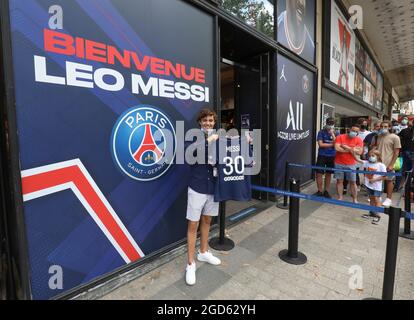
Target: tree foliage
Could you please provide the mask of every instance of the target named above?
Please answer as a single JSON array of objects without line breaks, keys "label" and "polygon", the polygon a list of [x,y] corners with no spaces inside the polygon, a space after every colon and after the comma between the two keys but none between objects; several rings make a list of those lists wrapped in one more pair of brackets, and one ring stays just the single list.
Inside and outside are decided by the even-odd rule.
[{"label": "tree foliage", "polygon": [[222,6],[223,8],[247,23],[248,24],[272,38],[274,37],[274,21],[273,12],[269,12],[266,8],[264,2],[262,2],[267,0],[221,0]]}]

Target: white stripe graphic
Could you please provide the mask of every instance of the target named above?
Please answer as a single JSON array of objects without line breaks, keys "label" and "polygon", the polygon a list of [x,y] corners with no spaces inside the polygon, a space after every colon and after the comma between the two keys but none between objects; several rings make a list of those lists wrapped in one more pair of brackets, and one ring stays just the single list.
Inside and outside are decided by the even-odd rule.
[{"label": "white stripe graphic", "polygon": [[[83,164],[79,159],[71,160],[22,171],[21,176],[24,178],[40,174],[62,169],[73,166],[77,166],[102,202],[116,223],[142,258],[145,255],[135,241],[105,197]],[[130,263],[130,260],[122,249],[99,218],[98,216],[78,189],[73,182],[69,182],[63,184],[23,195],[23,201],[26,202],[38,198],[69,189],[71,189],[99,227],[121,256],[126,263]]]}]

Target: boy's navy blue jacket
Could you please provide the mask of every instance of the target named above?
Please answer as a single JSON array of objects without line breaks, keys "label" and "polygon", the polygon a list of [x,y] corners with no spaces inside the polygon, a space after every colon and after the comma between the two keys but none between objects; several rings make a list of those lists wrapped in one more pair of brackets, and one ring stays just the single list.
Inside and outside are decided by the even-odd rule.
[{"label": "boy's navy blue jacket", "polygon": [[[205,151],[204,164],[197,164],[191,165],[191,175],[189,183],[189,187],[195,191],[199,193],[204,194],[213,195],[215,187],[214,185],[213,166],[208,163],[208,143],[209,142],[205,141]],[[193,155],[196,156],[196,154]]]}]

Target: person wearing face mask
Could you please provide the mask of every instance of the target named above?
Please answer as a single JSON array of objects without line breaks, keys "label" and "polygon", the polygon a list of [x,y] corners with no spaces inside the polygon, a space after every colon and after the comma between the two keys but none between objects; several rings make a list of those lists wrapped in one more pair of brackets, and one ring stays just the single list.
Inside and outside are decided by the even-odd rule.
[{"label": "person wearing face mask", "polygon": [[409,126],[409,121],[408,117],[404,117],[401,122],[400,129],[401,130],[400,133],[403,130],[408,128]]},{"label": "person wearing face mask", "polygon": [[[368,120],[364,118],[360,118],[358,121],[359,126],[360,124],[361,129],[359,135],[360,139],[361,138],[363,142],[367,136],[372,133],[368,130]],[[366,150],[366,153],[364,150],[364,155],[366,155],[368,154],[368,150]]]},{"label": "person wearing face mask", "polygon": [[[379,151],[384,164],[385,164],[388,172],[394,172],[395,163],[399,155],[401,147],[401,143],[400,138],[398,135],[391,133],[391,121],[384,121],[381,123],[381,127],[378,138],[375,145]],[[386,190],[387,196],[386,200],[381,204],[385,207],[390,207],[392,204],[392,195],[394,187],[394,183],[395,177],[391,176],[392,177],[387,177],[385,185],[386,185]]]},{"label": "person wearing face mask", "polygon": [[[351,129],[349,133],[341,135],[336,139],[335,144],[336,155],[335,160],[335,167],[338,169],[352,170],[356,170],[357,162],[356,157],[362,155],[363,151],[363,141],[358,136],[360,129],[360,125],[354,125]],[[337,180],[337,190],[338,200],[343,200],[343,184],[345,173],[350,185],[351,193],[354,203],[357,203],[357,196],[356,173],[352,173],[336,172],[335,177]]]},{"label": "person wearing face mask", "polygon": [[[360,125],[361,129],[359,135],[359,136],[363,142],[367,136],[372,133],[368,130],[368,120],[364,118],[360,118],[357,123]],[[364,187],[364,178],[362,174],[357,174],[357,186],[360,187]],[[366,160],[367,160],[369,148],[364,144],[363,155],[362,153],[361,159]],[[357,165],[357,170],[359,170],[361,166]]]},{"label": "person wearing face mask", "polygon": [[[335,128],[335,118],[328,118],[326,122],[326,127],[318,133],[317,140],[319,149],[318,153],[318,157],[317,161],[316,166],[322,167],[333,168],[335,167],[335,155],[336,153],[334,144],[336,139]],[[331,197],[328,191],[331,183],[332,172],[328,171],[320,170],[316,170],[316,179],[318,191],[315,195],[321,197],[325,197],[330,199]],[[325,174],[325,185],[323,185],[323,177]]]},{"label": "person wearing face mask", "polygon": [[[402,172],[405,173],[412,170],[414,161],[414,130],[413,123],[411,120],[408,124],[407,128],[402,130],[399,135],[401,142],[402,147],[401,152],[403,161]],[[400,186],[404,186],[405,179],[403,175],[403,177]],[[408,118],[403,118],[402,124],[407,119],[408,122]]]},{"label": "person wearing face mask", "polygon": [[394,120],[393,122],[392,120],[392,130],[391,128],[390,132],[396,134],[397,136],[400,132],[401,130],[400,123],[399,125],[398,121]]},{"label": "person wearing face mask", "polygon": [[[383,189],[383,182],[387,177],[373,174],[365,174],[365,187],[366,185],[368,195],[370,199],[370,203],[372,206],[381,207],[381,197]],[[369,160],[364,162],[363,170],[371,172],[387,172],[386,166],[382,162],[380,152],[376,149],[371,149],[368,155]],[[363,218],[372,219],[372,224],[378,224],[381,217],[378,213],[370,211],[368,215],[363,215]]]},{"label": "person wearing face mask", "polygon": [[372,131],[369,135],[368,134],[364,140],[364,146],[366,146],[368,150],[370,150],[372,145],[374,145],[376,144],[376,140],[378,136],[379,132],[381,128],[380,128],[382,121],[377,121],[373,124]]}]

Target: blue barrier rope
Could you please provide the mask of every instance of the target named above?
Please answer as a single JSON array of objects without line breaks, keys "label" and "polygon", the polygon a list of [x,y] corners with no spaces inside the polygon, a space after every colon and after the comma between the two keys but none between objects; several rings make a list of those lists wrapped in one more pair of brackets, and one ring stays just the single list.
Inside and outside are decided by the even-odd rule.
[{"label": "blue barrier rope", "polygon": [[340,201],[335,199],[328,199],[323,197],[319,197],[315,196],[302,194],[291,192],[275,189],[253,185],[252,186],[253,191],[254,190],[260,191],[287,196],[307,200],[316,202],[325,203],[346,207],[363,210],[368,211],[376,212],[385,213],[385,208],[361,204],[357,204],[344,201]]},{"label": "blue barrier rope", "polygon": [[407,219],[414,220],[414,214],[412,213],[405,212],[405,219]]},{"label": "blue barrier rope", "polygon": [[[330,204],[362,210],[367,211],[385,213],[385,208],[361,204],[357,204],[339,200],[333,199],[328,199],[323,197],[319,197],[315,196],[302,194],[286,191],[264,187],[253,185],[251,186],[252,190],[253,190],[271,193],[291,197],[317,202]],[[404,218],[414,220],[414,213],[408,212],[403,212]]]},{"label": "blue barrier rope", "polygon": [[341,169],[332,168],[315,166],[309,165],[295,164],[289,163],[288,165],[291,167],[301,168],[314,169],[324,171],[338,172],[349,173],[353,173],[370,174],[382,176],[396,176],[401,177],[404,175],[401,173],[392,173],[376,172],[359,170]]}]

